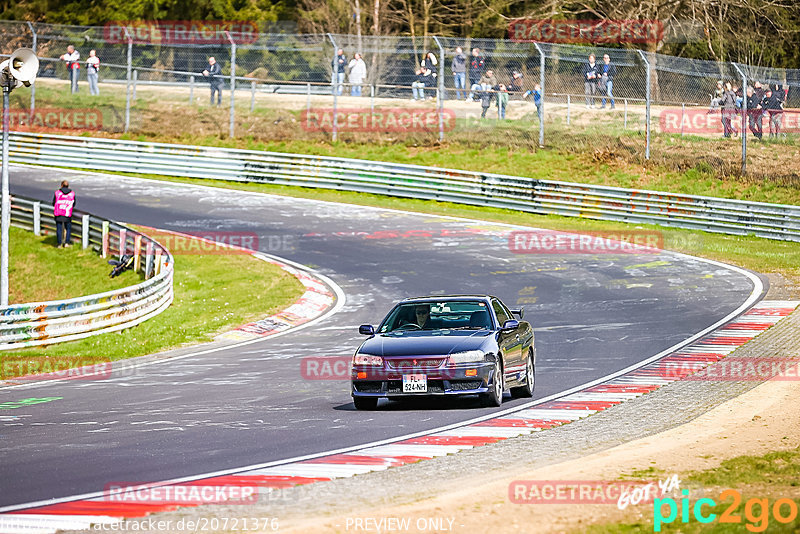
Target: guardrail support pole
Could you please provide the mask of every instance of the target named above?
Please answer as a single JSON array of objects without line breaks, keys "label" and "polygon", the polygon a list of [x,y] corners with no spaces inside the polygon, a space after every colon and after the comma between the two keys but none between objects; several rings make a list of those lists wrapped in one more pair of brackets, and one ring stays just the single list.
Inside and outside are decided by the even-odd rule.
[{"label": "guardrail support pole", "polygon": [[157,275],[161,272],[162,263],[161,260],[162,253],[160,248],[159,248],[155,250],[155,254],[154,263],[155,261],[154,270],[154,274]]},{"label": "guardrail support pole", "polygon": [[545,83],[545,68],[546,66],[544,53],[538,43],[534,42],[535,47],[536,47],[540,57],[540,80],[541,102],[540,124],[539,131],[539,147],[544,148],[544,123],[546,110],[545,103],[545,96],[546,92]]},{"label": "guardrail support pole", "polygon": [[41,207],[40,202],[34,202],[32,207],[33,211],[33,231],[34,235],[39,236],[41,235],[41,214],[40,209]]},{"label": "guardrail support pole", "polygon": [[437,36],[433,36],[433,39],[439,49],[440,54],[439,57],[439,74],[438,72],[439,82],[437,88],[437,107],[439,127],[439,140],[441,143],[444,139],[443,103],[445,96],[445,51]]},{"label": "guardrail support pole", "polygon": [[190,88],[189,95],[189,103],[192,104],[193,102],[193,93],[195,80],[195,76],[191,74],[189,82],[189,90]]},{"label": "guardrail support pole", "polygon": [[134,102],[137,98],[137,87],[138,73],[138,69],[134,69],[133,71],[132,82],[132,99]]},{"label": "guardrail support pole", "polygon": [[82,228],[82,248],[85,249],[89,248],[90,244],[89,238],[90,234],[90,215],[87,214],[83,215],[81,220]]},{"label": "guardrail support pole", "polygon": [[127,230],[123,227],[119,232],[119,252],[120,260],[127,252]]},{"label": "guardrail support pole", "polygon": [[650,64],[643,51],[637,50],[646,67],[646,110],[645,114],[646,126],[646,136],[645,159],[650,160],[650,126],[651,104],[651,77]]},{"label": "guardrail support pole", "polygon": [[141,265],[141,247],[142,235],[137,233],[134,237],[134,272],[139,272]]},{"label": "guardrail support pole", "polygon": [[105,259],[108,255],[109,247],[109,224],[107,220],[102,222],[101,247],[101,257]]},{"label": "guardrail support pole", "polygon": [[152,241],[148,240],[146,246],[145,269],[145,279],[149,279],[152,275],[153,267],[153,250],[154,246]]}]

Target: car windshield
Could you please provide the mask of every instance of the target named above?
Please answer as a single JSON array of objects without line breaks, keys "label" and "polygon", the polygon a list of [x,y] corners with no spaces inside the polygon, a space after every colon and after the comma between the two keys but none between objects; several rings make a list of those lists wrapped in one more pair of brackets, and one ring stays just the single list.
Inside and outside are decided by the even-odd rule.
[{"label": "car windshield", "polygon": [[492,328],[492,320],[486,303],[479,301],[442,301],[440,302],[424,302],[401,304],[394,308],[381,324],[378,331],[384,333],[400,331],[457,329],[470,329],[479,330]]}]

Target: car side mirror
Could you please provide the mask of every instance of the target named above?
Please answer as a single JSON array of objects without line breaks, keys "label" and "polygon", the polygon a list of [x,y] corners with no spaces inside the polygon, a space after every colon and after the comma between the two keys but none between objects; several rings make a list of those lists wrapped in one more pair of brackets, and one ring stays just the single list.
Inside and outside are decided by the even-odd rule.
[{"label": "car side mirror", "polygon": [[519,321],[511,319],[512,320],[508,320],[503,324],[502,329],[503,331],[512,330],[516,329],[519,325]]},{"label": "car side mirror", "polygon": [[370,324],[359,325],[359,334],[366,335],[374,335],[375,333],[374,327]]},{"label": "car side mirror", "polygon": [[525,311],[524,307],[520,307],[520,308],[515,310],[511,310],[512,314],[513,314],[519,317],[519,319],[522,319],[524,317],[524,313]]}]

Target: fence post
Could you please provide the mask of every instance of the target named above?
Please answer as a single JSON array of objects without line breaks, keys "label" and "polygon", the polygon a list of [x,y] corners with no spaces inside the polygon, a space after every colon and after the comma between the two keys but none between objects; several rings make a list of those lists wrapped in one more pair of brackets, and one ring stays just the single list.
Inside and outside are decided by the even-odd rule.
[{"label": "fence post", "polygon": [[337,142],[338,131],[337,108],[338,101],[337,99],[337,95],[339,87],[338,82],[338,68],[334,66],[336,64],[336,60],[338,48],[337,44],[331,33],[326,33],[333,46],[333,54],[331,62],[331,80],[333,99],[333,114],[332,137],[333,142]]},{"label": "fence post", "polygon": [[145,279],[152,277],[153,265],[153,250],[154,246],[152,241],[149,238],[146,245],[145,271]]},{"label": "fence post", "polygon": [[121,228],[119,232],[119,242],[118,246],[120,259],[121,259],[123,255],[127,254],[127,231],[125,228]]},{"label": "fence post", "polygon": [[256,82],[252,80],[251,85],[251,102],[250,111],[253,112],[254,110],[255,102],[256,86]]},{"label": "fence post", "polygon": [[225,32],[231,46],[230,56],[231,54],[230,93],[230,100],[231,98],[230,106],[229,129],[229,138],[235,138],[235,96],[236,74],[236,53],[237,49],[236,44],[229,31]]},{"label": "fence post", "polygon": [[566,124],[570,126],[570,117],[571,101],[571,97],[568,93],[567,98],[567,107]]},{"label": "fence post", "polygon": [[81,220],[82,238],[82,248],[85,249],[89,248],[90,244],[90,215],[87,214],[83,215]]},{"label": "fence post", "polygon": [[541,102],[540,124],[539,131],[539,147],[543,149],[544,143],[544,135],[545,105],[545,96],[546,92],[545,85],[545,56],[542,49],[537,42],[533,42],[539,54],[540,58],[540,80]]},{"label": "fence post", "polygon": [[743,94],[742,111],[742,117],[741,134],[742,140],[741,157],[742,161],[741,168],[741,173],[744,177],[746,173],[747,149],[747,78],[744,72],[739,68],[738,64],[733,63],[734,68],[738,71],[742,79],[742,90]]},{"label": "fence post", "polygon": [[141,233],[134,236],[134,272],[138,272],[141,267],[141,245],[142,237]]},{"label": "fence post", "polygon": [[307,112],[310,112],[311,108],[311,83],[309,82],[305,85],[307,85],[307,103],[306,101],[307,107],[306,105]]},{"label": "fence post", "polygon": [[128,27],[123,27],[128,44],[127,51],[127,61],[126,84],[126,102],[125,117],[124,132],[127,133],[129,129],[130,123],[131,88],[131,81],[132,75],[131,71],[132,67],[132,38],[127,28]]},{"label": "fence post", "polygon": [[41,235],[41,212],[40,214],[41,202],[33,202],[33,229],[34,235],[39,236]]},{"label": "fence post", "polygon": [[650,160],[650,129],[651,97],[651,79],[650,64],[643,51],[637,50],[646,67],[646,111],[645,115],[646,125],[646,136],[645,159]]},{"label": "fence post", "polygon": [[134,102],[137,98],[136,94],[137,88],[138,73],[138,69],[134,69],[133,71],[132,86],[132,99]]},{"label": "fence post", "polygon": [[443,101],[445,97],[444,75],[445,69],[444,70],[445,62],[445,51],[437,36],[433,36],[433,39],[439,49],[440,54],[439,67],[439,81],[437,89],[437,107],[439,127],[439,140],[441,143],[444,139]]},{"label": "fence post", "polygon": [[195,80],[195,76],[191,75],[189,80],[190,84],[189,99],[189,103],[192,104],[193,102],[193,93]]},{"label": "fence post", "polygon": [[[35,95],[36,85],[31,83],[30,89],[31,93],[30,108],[30,119],[32,124],[35,110]],[[30,30],[32,34],[32,46],[31,48],[35,54],[37,48],[37,44],[38,36],[32,23],[28,21],[27,25]]]}]

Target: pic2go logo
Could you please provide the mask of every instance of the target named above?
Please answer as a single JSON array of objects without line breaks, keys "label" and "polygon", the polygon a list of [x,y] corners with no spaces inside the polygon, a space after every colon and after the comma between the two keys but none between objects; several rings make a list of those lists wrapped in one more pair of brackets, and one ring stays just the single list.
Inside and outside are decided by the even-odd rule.
[{"label": "pic2go logo", "polygon": [[[681,522],[687,524],[690,520],[690,508],[695,520],[703,524],[714,522],[719,517],[718,523],[742,524],[742,516],[735,513],[742,501],[741,494],[736,490],[729,489],[722,492],[719,497],[720,503],[731,497],[732,501],[722,514],[711,513],[707,508],[715,508],[718,504],[711,498],[700,498],[691,506],[688,498],[689,490],[683,489],[682,493],[683,497],[680,504]],[[769,527],[770,512],[776,521],[783,524],[789,524],[796,520],[798,515],[798,507],[796,502],[788,498],[783,498],[776,500],[770,509],[768,498],[751,498],[744,504],[744,514],[746,521],[746,529],[751,532],[763,532]],[[654,523],[654,532],[661,532],[663,524],[672,524],[677,518],[679,505],[674,498],[655,498],[654,503],[653,517]],[[668,511],[666,517],[664,513],[665,506]]]}]

